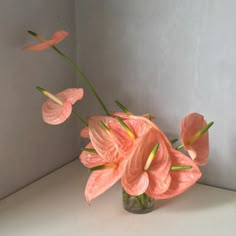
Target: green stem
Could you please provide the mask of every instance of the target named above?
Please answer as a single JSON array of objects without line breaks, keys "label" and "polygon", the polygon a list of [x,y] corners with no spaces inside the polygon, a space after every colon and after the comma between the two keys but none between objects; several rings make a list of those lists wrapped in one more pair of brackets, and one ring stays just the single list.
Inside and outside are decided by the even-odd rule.
[{"label": "green stem", "polygon": [[[75,63],[66,55],[62,52],[55,46],[51,46],[52,50],[53,49],[67,61],[76,71],[84,81],[87,85],[90,90],[97,99],[100,104],[104,110],[107,115],[109,116],[110,114],[108,110],[102,100],[97,93],[95,89],[91,83],[85,75]],[[37,39],[41,41],[44,41],[44,39],[36,33],[30,30],[28,30],[29,35],[30,34]]]},{"label": "green stem", "polygon": [[172,145],[176,143],[178,140],[178,138],[176,138],[171,140],[170,141],[170,142]]},{"label": "green stem", "polygon": [[138,201],[140,206],[143,208],[145,207],[143,203],[142,194],[138,196],[136,196],[137,201]]},{"label": "green stem", "polygon": [[91,83],[86,76],[74,62],[66,55],[57,48],[58,47],[52,46],[52,50],[53,49],[67,61],[76,71],[84,81],[85,82],[92,93],[96,98],[100,104],[107,115],[109,116],[110,114],[108,110],[100,97],[97,93],[95,89]]},{"label": "green stem", "polygon": [[127,108],[127,107],[117,100],[115,102],[118,107],[125,113],[129,113],[129,112]]},{"label": "green stem", "polygon": [[82,118],[74,111],[72,111],[72,113],[81,123],[82,124],[85,126],[88,126],[87,122]]}]

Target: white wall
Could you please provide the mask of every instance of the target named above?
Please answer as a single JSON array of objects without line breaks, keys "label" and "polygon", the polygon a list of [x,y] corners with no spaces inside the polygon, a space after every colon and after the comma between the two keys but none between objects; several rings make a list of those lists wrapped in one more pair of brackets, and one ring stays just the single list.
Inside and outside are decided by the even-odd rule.
[{"label": "white wall", "polygon": [[75,75],[72,69],[57,55],[53,51],[41,52],[27,52],[20,49],[25,45],[36,41],[25,31],[30,29],[38,32],[42,34],[46,37],[50,37],[53,32],[59,29],[64,29],[71,32],[71,36],[63,43],[59,46],[71,55],[75,57],[74,24],[74,1],[64,0],[23,0],[19,1],[15,0],[4,0],[0,2],[0,29],[1,33],[0,42],[0,107],[1,112],[0,127],[0,198],[1,198],[15,191],[23,186],[61,166],[76,157],[78,153],[77,143],[77,133],[74,127],[76,123],[72,120],[60,126],[49,126],[42,121],[41,114],[41,105],[45,98],[39,92],[35,90],[35,86],[39,85],[55,92],[65,88],[75,86]]},{"label": "white wall", "polygon": [[[236,190],[236,170],[235,146],[236,128],[235,124],[236,116],[235,106],[236,86],[236,30],[235,26],[236,18],[235,12],[236,6],[236,1],[230,0],[223,1],[219,0],[210,1],[202,0],[118,0],[77,0],[76,5],[76,21],[78,53],[77,58],[83,69],[98,88],[101,95],[108,104],[110,109],[118,109],[113,105],[113,101],[118,98],[134,112],[138,114],[149,112],[154,113],[157,117],[157,123],[165,131],[172,136],[178,135],[178,128],[180,121],[185,114],[195,111],[204,114],[208,121],[215,120],[215,125],[210,131],[210,157],[209,164],[203,168],[203,182],[208,184]],[[88,94],[89,113],[86,109],[85,115],[101,112],[95,100]]]}]

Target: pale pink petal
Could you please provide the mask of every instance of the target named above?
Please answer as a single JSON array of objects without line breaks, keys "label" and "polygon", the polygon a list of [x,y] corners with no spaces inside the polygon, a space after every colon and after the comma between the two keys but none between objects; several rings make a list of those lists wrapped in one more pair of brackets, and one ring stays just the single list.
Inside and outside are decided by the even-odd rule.
[{"label": "pale pink petal", "polygon": [[189,145],[188,142],[192,137],[192,136],[205,126],[207,125],[206,121],[205,121],[203,116],[197,113],[192,113],[188,115],[182,120],[180,130],[182,141],[186,150],[190,153],[189,154],[196,164],[200,165],[204,165],[206,164],[208,160],[209,150],[209,138],[208,131],[207,131],[193,143]]},{"label": "pale pink petal", "polygon": [[142,140],[137,147],[134,153],[131,158],[127,162],[125,170],[121,180],[122,185],[126,192],[131,195],[136,196],[141,194],[145,192],[148,186],[149,182],[149,180],[148,175],[146,171],[144,171],[144,164],[145,164],[143,156],[144,149],[143,146],[144,140]]},{"label": "pale pink petal", "polygon": [[[166,145],[166,139],[163,134],[155,129],[151,129],[147,134],[140,139],[134,152],[128,161],[126,167],[124,174],[122,178],[122,184],[125,190],[132,195],[138,195],[144,192],[150,193],[151,195],[158,194],[164,192],[168,189],[170,182],[170,178],[169,173],[171,162],[169,153],[168,149],[170,145]],[[159,148],[150,166],[147,170],[144,170],[145,165],[148,158],[151,152],[156,144],[159,144]]]},{"label": "pale pink petal", "polygon": [[57,96],[62,102],[67,101],[71,103],[72,105],[79,100],[81,100],[83,98],[84,92],[82,88],[71,88],[64,90],[56,94],[56,98]]},{"label": "pale pink petal", "polygon": [[[108,131],[104,130],[104,129],[101,125],[101,121],[108,127],[110,127],[110,124],[115,122],[118,123],[115,118],[110,117],[106,116],[94,116],[96,117],[91,117],[89,120],[89,136],[94,147],[100,156],[101,156],[108,162],[114,162],[119,160],[121,155],[120,154],[120,147],[122,142],[124,147],[130,146],[129,139],[125,139],[125,136],[122,136],[124,133],[115,132],[112,128]],[[123,141],[121,140],[124,139]]]},{"label": "pale pink petal", "polygon": [[[102,165],[106,163],[102,157],[95,153],[90,152],[86,151],[82,151],[82,153],[81,153],[79,158],[80,160],[83,164],[84,165],[89,168],[91,168],[97,166]],[[87,146],[86,144],[86,148],[90,148],[92,149],[94,148],[92,144],[90,142]]]},{"label": "pale pink petal", "polygon": [[82,128],[80,132],[80,136],[84,138],[89,138],[89,128],[87,127],[83,127],[85,128]]},{"label": "pale pink petal", "polygon": [[123,171],[123,167],[120,168],[99,170],[93,172],[90,176],[87,182],[87,184],[85,190],[85,196],[88,203],[92,202],[90,201],[92,200],[98,196],[103,193],[113,185],[121,178]]},{"label": "pale pink petal", "polygon": [[46,41],[31,45],[27,46],[22,49],[27,50],[31,50],[38,51],[45,50],[52,46],[57,44],[63,40],[64,40],[64,38],[68,36],[68,32],[64,31],[56,31],[58,32],[54,33],[51,39]]},{"label": "pale pink petal", "polygon": [[54,43],[54,45],[59,43],[65,39],[69,34],[69,33],[63,30],[61,30],[56,32],[52,35],[51,40],[55,41],[54,42],[53,45]]},{"label": "pale pink petal", "polygon": [[[110,122],[108,127],[109,127],[112,133],[113,139],[114,144],[115,144],[120,155],[128,158],[133,149],[135,143],[135,139],[129,136],[127,132],[117,120],[113,121],[115,122]],[[129,126],[128,122],[126,121],[124,121],[125,124]],[[131,129],[133,133],[135,132]]]},{"label": "pale pink petal", "polygon": [[50,99],[48,99],[43,103],[42,108],[42,112],[43,120],[47,123],[53,125],[57,125],[62,123],[68,119],[72,111],[72,107],[71,103],[67,102],[64,102],[63,105],[60,105],[56,103]]},{"label": "pale pink petal", "polygon": [[23,49],[25,50],[38,51],[40,51],[45,50],[52,46],[54,43],[54,41],[52,40],[49,40],[35,44],[27,46],[26,45]]},{"label": "pale pink petal", "polygon": [[170,153],[171,148],[167,139],[165,135],[161,132],[155,129],[152,129],[149,133],[146,139],[147,141],[146,146],[146,154],[145,152],[146,160],[156,143],[160,144],[157,152],[150,166],[147,171],[149,179],[149,185],[146,191],[146,193],[150,196],[154,198],[159,194],[165,192],[169,187],[171,180],[169,171],[170,171],[171,162],[171,158]]},{"label": "pale pink petal", "polygon": [[[125,112],[123,118],[123,120],[126,124],[132,131],[135,135],[136,138],[138,138],[144,135],[149,132],[149,131],[153,126],[154,124],[150,121],[147,119],[141,116],[128,115]],[[112,122],[109,126],[113,128],[111,129],[117,130],[118,133],[125,133],[127,137],[128,137],[126,132],[122,126],[117,122]],[[125,119],[125,115],[127,115],[127,116]],[[116,112],[115,114],[117,114]],[[120,117],[121,119],[121,116]]]},{"label": "pale pink petal", "polygon": [[131,113],[117,112],[113,113],[110,115],[113,117],[118,117],[122,119],[123,120],[128,119],[130,117]]},{"label": "pale pink petal", "polygon": [[83,95],[83,89],[79,88],[69,88],[71,89],[67,89],[60,92],[55,95],[57,98],[63,102],[63,106],[56,103],[52,100],[48,99],[43,103],[42,108],[42,112],[43,120],[47,123],[53,125],[61,124],[62,123],[66,120],[68,119],[71,114],[72,110],[72,104],[73,104],[78,100],[82,99]]},{"label": "pale pink petal", "polygon": [[140,174],[138,175],[126,177],[127,178],[122,178],[122,185],[125,191],[129,194],[133,196],[137,196],[144,193],[145,192],[147,188],[149,183],[149,179],[147,173],[145,172],[140,172]]},{"label": "pale pink petal", "polygon": [[180,152],[173,149],[172,150],[172,166],[187,166],[189,165],[193,167],[191,169],[181,170],[170,171],[171,179],[171,183],[167,191],[164,193],[156,197],[158,199],[164,199],[173,197],[182,193],[192,186],[201,176],[201,173],[198,167],[191,159]]},{"label": "pale pink petal", "polygon": [[[111,116],[116,117],[118,117],[124,120],[127,119],[131,118],[129,117],[134,115],[132,115],[132,113],[117,112],[116,112],[114,113],[112,113]],[[143,114],[142,116],[148,119],[151,118],[151,120],[156,118],[155,117],[155,116],[151,114],[147,113],[148,114]]]}]

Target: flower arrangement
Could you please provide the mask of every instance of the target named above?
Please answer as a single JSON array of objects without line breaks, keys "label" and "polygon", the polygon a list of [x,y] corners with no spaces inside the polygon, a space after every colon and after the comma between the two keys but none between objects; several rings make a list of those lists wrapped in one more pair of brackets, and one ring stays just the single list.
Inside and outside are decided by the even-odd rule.
[{"label": "flower arrangement", "polygon": [[[41,42],[25,47],[24,50],[32,50],[39,51],[51,48],[72,65],[79,75],[86,83],[90,90],[97,99],[104,111],[106,115],[94,116],[90,117],[87,121],[80,117],[72,108],[75,103],[83,98],[83,88],[69,88],[54,95],[48,91],[40,87],[36,87],[40,92],[49,98],[42,104],[42,115],[45,122],[52,125],[57,125],[66,121],[72,114],[81,122],[84,127],[80,133],[81,137],[89,139],[88,144],[83,148],[79,158],[82,163],[91,171],[85,190],[85,196],[88,203],[100,195],[121,179],[123,190],[123,203],[126,210],[136,213],[141,213],[150,212],[153,208],[154,199],[167,199],[178,195],[182,193],[192,186],[201,176],[201,172],[198,167],[207,163],[209,152],[209,143],[208,130],[213,124],[213,122],[207,123],[202,115],[197,113],[192,113],[185,116],[182,121],[180,127],[180,133],[182,144],[176,147],[174,145],[178,139],[169,140],[160,128],[153,122],[154,116],[150,114],[140,115],[142,116],[132,114],[125,106],[118,101],[115,102],[122,112],[118,112],[110,113],[90,81],[75,63],[55,46],[67,37],[68,33],[64,31],[57,31],[48,41],[33,31],[27,31]],[[188,156],[180,152],[183,148],[188,154]]]}]

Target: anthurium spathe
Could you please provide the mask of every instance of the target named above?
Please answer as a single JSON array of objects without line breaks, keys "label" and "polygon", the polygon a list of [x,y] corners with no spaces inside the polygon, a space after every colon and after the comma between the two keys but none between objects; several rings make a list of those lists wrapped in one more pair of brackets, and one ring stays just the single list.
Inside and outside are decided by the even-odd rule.
[{"label": "anthurium spathe", "polygon": [[47,40],[44,39],[39,35],[35,33],[30,31],[31,35],[32,34],[42,42],[35,44],[24,47],[23,49],[26,50],[40,51],[48,49],[48,48],[57,44],[64,40],[69,34],[68,32],[61,30],[56,32],[52,35],[51,39]]},{"label": "anthurium spathe", "polygon": [[89,131],[89,136],[94,147],[100,156],[105,157],[109,159],[106,159],[112,162],[121,156],[129,159],[129,156],[137,142],[137,140],[150,130],[152,126],[151,126],[146,118],[140,117],[135,117],[133,116],[129,119],[123,121],[126,127],[121,122],[121,121],[116,118],[108,116],[95,116],[90,118],[88,123]]},{"label": "anthurium spathe", "polygon": [[[199,165],[204,165],[206,164],[208,160],[209,150],[209,139],[208,130],[205,130],[205,132],[199,133],[200,130],[207,126],[207,123],[202,115],[197,113],[191,113],[184,117],[181,123],[180,130],[181,137],[184,147],[188,152],[190,156],[195,163]],[[212,122],[208,124],[212,125],[214,123]]]},{"label": "anthurium spathe", "polygon": [[122,176],[124,171],[124,167],[126,162],[127,161],[121,158],[118,162],[105,164],[104,165],[103,169],[94,171],[90,175],[86,185],[85,192],[85,196],[88,203],[89,203],[95,198],[103,193],[116,183]]},{"label": "anthurium spathe", "polygon": [[124,171],[124,169],[126,161],[125,159],[121,157],[117,157],[117,159],[112,162],[110,162],[110,158],[106,159],[106,155],[104,158],[95,152],[90,152],[92,151],[90,150],[95,150],[91,142],[86,147],[86,149],[90,151],[86,151],[86,150],[81,153],[80,158],[81,162],[87,167],[91,169],[96,167],[96,171],[93,171],[89,177],[89,178],[86,185],[85,192],[85,196],[88,203],[89,203],[95,198],[103,193],[118,181],[121,177]]},{"label": "anthurium spathe", "polygon": [[[128,161],[122,179],[122,185],[126,192],[131,195],[136,196],[145,193],[154,198],[160,194],[168,190],[171,180],[170,173],[171,161],[169,152],[171,148],[167,139],[163,133],[157,128],[153,128],[141,139],[134,152]],[[158,150],[153,155],[152,152],[153,151],[158,144]]]},{"label": "anthurium spathe", "polygon": [[43,89],[41,89],[42,91],[41,92],[45,95],[49,97],[43,104],[42,107],[42,112],[43,120],[47,123],[53,125],[57,125],[62,123],[66,120],[68,119],[72,112],[72,105],[77,101],[82,99],[83,97],[83,89],[81,88],[71,88],[62,91],[54,95]]},{"label": "anthurium spathe", "polygon": [[182,193],[192,186],[201,177],[201,173],[197,165],[188,157],[182,153],[173,149],[170,151],[171,159],[171,166],[190,166],[192,167],[188,169],[176,170],[170,170],[171,181],[169,187],[167,191],[161,194],[154,196],[158,199],[165,199],[173,197],[178,195]]}]

